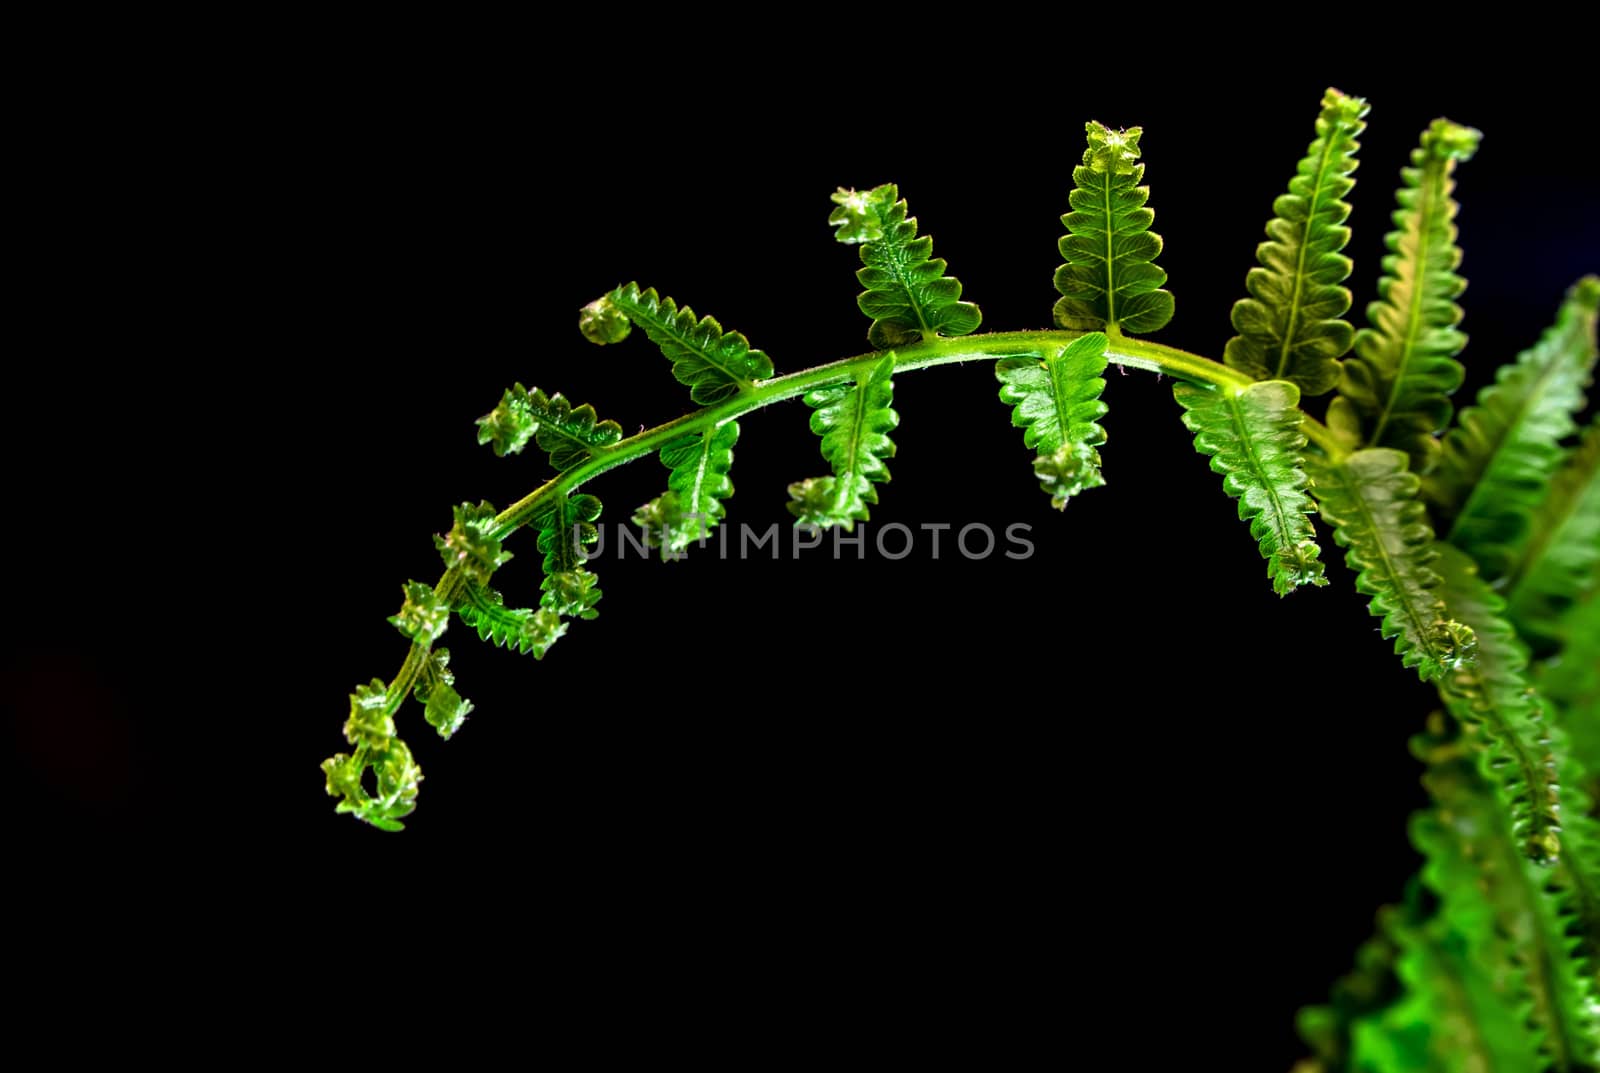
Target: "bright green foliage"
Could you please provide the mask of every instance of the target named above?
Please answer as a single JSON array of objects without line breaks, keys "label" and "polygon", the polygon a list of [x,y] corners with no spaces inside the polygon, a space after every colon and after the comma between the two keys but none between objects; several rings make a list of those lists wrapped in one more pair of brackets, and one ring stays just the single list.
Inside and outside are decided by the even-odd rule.
[{"label": "bright green foliage", "polygon": [[1450,396],[1461,384],[1464,370],[1454,357],[1465,346],[1466,336],[1457,329],[1463,313],[1456,301],[1467,284],[1456,272],[1461,262],[1454,221],[1458,205],[1451,199],[1454,166],[1475,154],[1480,132],[1439,118],[1425,131],[1403,175],[1393,219],[1396,229],[1388,233],[1378,300],[1367,307],[1370,325],[1356,334],[1353,355],[1344,362],[1338,397],[1329,406],[1328,423],[1352,445],[1391,446],[1407,452],[1414,472],[1429,473],[1439,450],[1434,434],[1445,427],[1451,416]]},{"label": "bright green foliage", "polygon": [[447,648],[430,651],[427,664],[419,675],[413,688],[414,697],[425,706],[425,720],[436,729],[441,737],[448,740],[460,727],[474,706],[459,695],[453,687],[454,675],[448,666],[450,654]]},{"label": "bright green foliage", "polygon": [[732,449],[741,433],[737,422],[731,421],[674,440],[661,449],[660,458],[670,471],[667,492],[638,509],[632,520],[644,530],[647,541],[653,546],[661,548],[663,559],[677,558],[688,545],[705,539],[725,515],[724,500],[732,496],[733,487],[728,475],[733,459]]},{"label": "bright green foliage", "polygon": [[1496,582],[1510,573],[1528,541],[1532,514],[1544,500],[1564,454],[1557,443],[1577,430],[1573,416],[1585,406],[1584,393],[1596,360],[1596,312],[1600,305],[1600,278],[1587,277],[1570,291],[1556,322],[1533,347],[1499,370],[1495,383],[1479,392],[1477,406],[1466,408],[1444,442],[1440,465],[1426,489],[1439,517],[1453,520],[1446,539],[1471,554],[1482,565],[1485,579]]},{"label": "bright green foliage", "polygon": [[1476,660],[1452,669],[1438,685],[1450,711],[1463,725],[1476,726],[1480,732],[1472,739],[1484,752],[1483,772],[1501,795],[1512,832],[1523,852],[1534,860],[1548,863],[1560,856],[1560,804],[1555,756],[1551,747],[1549,714],[1528,678],[1528,655],[1504,616],[1504,602],[1483,582],[1473,561],[1454,547],[1442,544],[1437,564],[1444,581],[1440,588],[1448,615],[1473,629]]},{"label": "bright green foliage", "polygon": [[531,438],[549,454],[551,464],[560,472],[582,463],[621,439],[621,427],[614,421],[598,421],[594,409],[587,404],[575,407],[560,393],[549,396],[539,389],[528,390],[518,383],[506,391],[495,409],[477,421],[479,426],[478,443],[492,445],[497,456],[520,453]]},{"label": "bright green foliage", "polygon": [[908,206],[893,183],[862,192],[841,188],[831,197],[838,207],[829,215],[829,223],[839,229],[835,238],[844,244],[861,244],[860,256],[864,266],[856,276],[866,289],[858,298],[858,306],[872,321],[868,336],[874,348],[887,349],[941,336],[961,336],[976,330],[982,319],[977,305],[959,300],[963,288],[956,278],[945,276],[946,261],[931,257],[931,237],[916,238],[917,220],[907,217]]},{"label": "bright green foliage", "polygon": [[1436,679],[1470,658],[1473,641],[1470,628],[1449,619],[1437,587],[1441,579],[1432,564],[1439,553],[1418,494],[1419,479],[1407,470],[1405,454],[1392,449],[1376,448],[1355,452],[1338,463],[1319,462],[1311,472],[1324,521],[1335,528],[1335,540],[1347,550],[1346,562],[1357,574],[1356,589],[1373,598],[1368,609],[1382,621],[1381,636],[1393,640],[1404,666],[1414,668],[1424,680]]},{"label": "bright green foliage", "polygon": [[405,601],[400,612],[387,620],[403,634],[415,642],[426,646],[443,633],[448,624],[449,608],[436,594],[432,587],[412,580],[404,585]]},{"label": "bright green foliage", "polygon": [[481,639],[542,659],[547,649],[565,634],[567,627],[556,612],[543,609],[512,609],[505,607],[502,594],[485,586],[470,583],[464,588],[463,601],[456,609],[463,622],[476,629]]},{"label": "bright green foliage", "polygon": [[1600,591],[1591,591],[1566,612],[1561,621],[1564,643],[1558,654],[1540,668],[1537,678],[1540,691],[1557,706],[1573,757],[1589,775],[1591,791],[1600,791]]},{"label": "bright green foliage", "polygon": [[1183,422],[1195,435],[1196,450],[1211,457],[1211,470],[1223,475],[1225,492],[1239,501],[1239,519],[1249,522],[1251,534],[1257,541],[1275,591],[1284,596],[1300,585],[1327,585],[1319,548],[1308,516],[1316,511],[1306,491],[1308,480],[1302,468],[1302,454],[1307,442],[1301,427],[1298,387],[1286,380],[1260,381],[1238,392],[1228,388],[1208,388],[1180,382],[1174,386],[1174,396],[1184,409]]},{"label": "bright green foliage", "polygon": [[435,543],[447,568],[460,568],[465,577],[485,583],[498,568],[513,556],[502,549],[500,540],[492,536],[497,511],[488,501],[482,501],[476,506],[465,502],[454,508],[454,525],[448,534],[435,536]]},{"label": "bright green foliage", "polygon": [[1024,445],[1038,451],[1034,470],[1056,509],[1064,509],[1067,501],[1081,490],[1104,485],[1097,447],[1106,441],[1106,432],[1096,421],[1108,411],[1100,396],[1105,387],[1107,335],[1095,331],[1049,353],[1044,360],[1031,357],[1001,359],[996,366],[1001,402],[1014,405],[1011,424],[1024,429]]},{"label": "bright green foliage", "polygon": [[805,401],[814,411],[809,424],[813,432],[822,437],[821,452],[833,467],[833,477],[811,478],[791,485],[789,508],[801,526],[853,528],[854,522],[869,519],[868,504],[878,503],[875,483],[890,480],[886,460],[895,454],[895,446],[886,434],[898,425],[899,415],[891,408],[894,359],[892,353],[858,374],[855,383],[813,390],[805,395]]},{"label": "bright green foliage", "polygon": [[1062,296],[1054,306],[1055,323],[1067,329],[1094,330],[1113,326],[1124,333],[1143,334],[1159,329],[1171,319],[1174,303],[1171,293],[1161,288],[1167,273],[1152,263],[1162,250],[1162,238],[1149,230],[1154,213],[1145,206],[1150,190],[1139,185],[1145,169],[1139,161],[1142,127],[1113,131],[1098,122],[1086,123],[1088,149],[1073,173],[1074,187],[1068,198],[1072,211],[1061,218],[1068,231],[1058,244],[1065,263],[1056,270],[1055,285]]},{"label": "bright green foliage", "polygon": [[1289,380],[1306,396],[1319,395],[1332,389],[1339,379],[1339,360],[1350,348],[1355,331],[1344,318],[1351,304],[1351,293],[1342,285],[1352,271],[1352,261],[1341,253],[1351,238],[1347,221],[1352,207],[1342,199],[1353,189],[1359,135],[1365,126],[1366,100],[1330,89],[1325,93],[1314,139],[1286,192],[1273,203],[1274,218],[1266,225],[1268,240],[1256,247],[1260,267],[1250,269],[1245,284],[1251,296],[1234,303],[1231,324],[1240,334],[1229,340],[1224,353],[1224,363],[1257,380]]},{"label": "bright green foliage", "polygon": [[541,607],[564,617],[595,618],[598,613],[594,608],[603,593],[595,586],[595,577],[584,568],[585,558],[583,548],[599,539],[594,523],[601,513],[601,502],[592,495],[554,495],[532,516],[532,523],[538,530],[538,548],[544,553]]},{"label": "bright green foliage", "polygon": [[671,362],[674,378],[691,389],[692,401],[706,406],[728,398],[773,375],[773,363],[763,351],[751,349],[746,338],[738,332],[725,332],[717,321],[709,316],[698,319],[690,307],[680,307],[669,297],[660,297],[653,288],[641,291],[635,282],[612,291],[602,300],[641,328]]},{"label": "bright green foliage", "polygon": [[1507,580],[1509,611],[1518,629],[1541,656],[1555,652],[1572,634],[1562,623],[1576,603],[1600,585],[1600,423],[1591,423],[1581,442],[1551,482],[1544,499],[1535,514],[1519,560]]}]

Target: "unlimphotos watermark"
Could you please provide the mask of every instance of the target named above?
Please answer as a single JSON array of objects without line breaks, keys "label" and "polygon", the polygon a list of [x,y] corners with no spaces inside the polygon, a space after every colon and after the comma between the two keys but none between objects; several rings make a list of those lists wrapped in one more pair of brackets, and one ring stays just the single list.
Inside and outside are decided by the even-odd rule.
[{"label": "unlimphotos watermark", "polygon": [[955,556],[974,561],[1001,555],[1010,560],[1031,559],[1036,546],[1028,537],[1032,525],[1012,522],[1001,530],[979,521],[960,526],[947,522],[924,522],[915,527],[896,521],[879,526],[857,523],[852,531],[772,524],[761,530],[748,524],[720,524],[696,515],[684,518],[691,532],[699,521],[710,523],[698,528],[704,535],[679,549],[656,547],[643,529],[624,524],[595,526],[595,539],[581,548],[585,559],[603,558],[611,548],[618,559],[636,555],[680,560],[693,549],[703,555],[708,549],[722,559],[781,558],[786,549],[792,558],[825,554],[834,559],[866,559],[869,553],[887,561],[900,561],[916,555],[935,560]]}]

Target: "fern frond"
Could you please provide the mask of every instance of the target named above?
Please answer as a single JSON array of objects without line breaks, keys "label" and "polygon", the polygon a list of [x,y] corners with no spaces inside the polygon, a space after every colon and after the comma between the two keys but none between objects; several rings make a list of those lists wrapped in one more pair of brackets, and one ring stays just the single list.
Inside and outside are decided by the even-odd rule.
[{"label": "fern frond", "polygon": [[588,561],[583,548],[599,539],[595,524],[602,510],[601,500],[589,494],[552,496],[531,515],[531,523],[538,531],[537,545],[544,554],[541,608],[565,617],[596,618],[598,613],[594,607],[603,594],[596,586],[596,577],[583,566]]},{"label": "fern frond", "polygon": [[1325,93],[1314,139],[1284,195],[1273,202],[1274,217],[1266,226],[1269,239],[1256,248],[1260,267],[1250,269],[1245,283],[1250,296],[1235,303],[1230,320],[1238,334],[1225,345],[1224,363],[1257,380],[1289,380],[1307,397],[1331,391],[1339,379],[1339,360],[1350,348],[1355,331],[1344,318],[1351,305],[1351,293],[1342,285],[1352,271],[1352,261],[1341,253],[1351,237],[1346,223],[1352,207],[1342,199],[1353,189],[1358,141],[1369,106],[1363,98],[1347,96],[1330,87]]},{"label": "fern frond", "polygon": [[1540,667],[1537,679],[1540,690],[1557,708],[1572,753],[1592,779],[1600,779],[1600,590],[1592,590],[1563,616],[1560,627],[1564,643],[1557,655]]},{"label": "fern frond", "polygon": [[621,428],[614,420],[598,421],[593,407],[587,404],[575,407],[560,393],[548,396],[540,389],[528,390],[518,383],[505,392],[496,408],[476,422],[479,426],[478,443],[491,444],[497,456],[520,453],[531,439],[547,452],[556,471],[564,471],[582,463],[621,439]]},{"label": "fern frond", "polygon": [[862,192],[841,188],[831,197],[836,206],[828,222],[839,229],[836,238],[841,243],[861,245],[860,256],[864,266],[856,276],[866,289],[858,298],[858,306],[872,321],[867,338],[876,349],[887,349],[941,336],[962,336],[975,330],[982,320],[978,305],[960,300],[962,286],[956,278],[945,275],[947,261],[931,257],[932,237],[916,238],[917,220],[907,217],[908,207],[893,183]]},{"label": "fern frond", "polygon": [[1424,489],[1442,519],[1453,519],[1446,539],[1478,560],[1486,579],[1495,583],[1512,570],[1531,534],[1530,522],[1565,454],[1558,442],[1576,431],[1574,415],[1585,407],[1584,393],[1596,361],[1596,313],[1600,306],[1600,278],[1588,277],[1571,289],[1555,323],[1536,344],[1499,370],[1495,382],[1479,393],[1476,406],[1466,408],[1444,442],[1439,467]]},{"label": "fern frond", "polygon": [[1439,588],[1447,614],[1474,630],[1476,661],[1453,670],[1441,681],[1441,693],[1451,713],[1464,724],[1480,726],[1482,732],[1472,739],[1484,752],[1484,776],[1494,783],[1510,819],[1511,832],[1530,859],[1547,863],[1560,856],[1560,803],[1555,758],[1550,741],[1550,721],[1543,702],[1528,679],[1528,654],[1503,616],[1505,604],[1482,579],[1474,562],[1454,546],[1440,545],[1437,564],[1444,583]]},{"label": "fern frond", "polygon": [[1072,211],[1061,218],[1068,232],[1058,244],[1065,262],[1055,273],[1055,286],[1061,294],[1054,307],[1055,322],[1063,328],[1081,330],[1115,329],[1140,335],[1161,328],[1171,319],[1174,303],[1171,293],[1161,288],[1167,273],[1152,262],[1162,250],[1162,238],[1150,230],[1154,213],[1145,206],[1150,189],[1139,185],[1145,168],[1139,161],[1142,127],[1114,131],[1095,121],[1086,125],[1088,147],[1073,173],[1074,187],[1068,198]]},{"label": "fern frond", "polygon": [[464,588],[461,603],[454,609],[464,623],[475,628],[480,638],[494,644],[542,659],[547,649],[565,634],[567,626],[555,611],[543,609],[513,609],[505,607],[502,593],[483,585],[470,583]]},{"label": "fern frond", "polygon": [[[373,679],[368,685],[359,686],[351,696],[350,714],[344,729],[346,739],[354,748],[351,754],[339,753],[321,763],[327,794],[341,798],[335,812],[353,814],[359,819],[387,831],[400,831],[405,826],[399,821],[413,811],[422,774],[405,742],[395,735],[394,721],[387,711],[387,685],[380,679]],[[362,779],[368,768],[374,771],[376,793],[369,793]]]},{"label": "fern frond", "polygon": [[1181,382],[1174,385],[1174,396],[1184,411],[1183,422],[1195,435],[1195,449],[1211,458],[1210,468],[1224,477],[1224,490],[1239,502],[1239,519],[1247,522],[1265,560],[1275,592],[1284,596],[1302,584],[1322,586],[1327,584],[1316,538],[1308,515],[1316,511],[1306,491],[1308,479],[1302,468],[1302,453],[1307,441],[1300,427],[1299,388],[1286,380],[1260,381],[1242,390],[1203,387]]},{"label": "fern frond", "polygon": [[643,529],[648,543],[662,549],[663,558],[673,558],[690,544],[703,540],[725,516],[723,501],[733,495],[733,487],[728,475],[733,459],[732,449],[741,434],[737,422],[729,422],[674,440],[660,450],[660,460],[670,471],[667,492],[646,504],[635,513],[633,521]]},{"label": "fern frond", "polygon": [[1067,500],[1079,491],[1104,484],[1097,447],[1106,441],[1106,432],[1096,421],[1108,411],[1100,397],[1105,387],[1107,335],[1093,331],[1041,360],[1032,357],[1003,358],[995,366],[1001,402],[1013,405],[1012,424],[1024,430],[1024,445],[1040,452],[1035,464],[1036,474],[1057,509],[1064,509]]},{"label": "fern frond", "polygon": [[807,392],[804,402],[815,410],[809,422],[812,431],[822,437],[821,453],[832,465],[834,476],[809,479],[789,485],[789,509],[796,517],[797,525],[824,528],[837,525],[851,531],[855,521],[869,520],[868,504],[878,503],[874,482],[887,482],[890,478],[886,460],[895,454],[895,446],[886,434],[899,424],[899,416],[892,408],[894,356],[889,353],[869,369],[861,371],[853,385],[839,385]]},{"label": "fern frond", "polygon": [[1535,514],[1528,541],[1507,581],[1509,610],[1513,621],[1538,654],[1547,655],[1557,650],[1572,635],[1563,622],[1582,595],[1600,586],[1600,422],[1592,422],[1564,467],[1552,478],[1547,495]]},{"label": "fern frond", "polygon": [[1327,423],[1354,445],[1395,447],[1408,453],[1414,473],[1430,472],[1439,449],[1434,434],[1446,427],[1452,411],[1449,397],[1462,383],[1463,369],[1454,357],[1465,346],[1466,336],[1456,328],[1463,315],[1456,301],[1467,284],[1456,272],[1462,260],[1454,220],[1458,207],[1451,197],[1455,164],[1472,158],[1480,138],[1479,131],[1440,119],[1429,125],[1403,173],[1393,220],[1396,229],[1388,233],[1378,300],[1367,307],[1370,326],[1356,333],[1353,355],[1344,362],[1337,396],[1330,405]]},{"label": "fern frond", "polygon": [[598,300],[607,314],[614,310],[642,329],[672,363],[673,377],[691,389],[691,398],[699,405],[709,405],[726,399],[773,375],[773,363],[763,351],[751,348],[742,333],[724,330],[710,315],[699,319],[688,305],[680,308],[670,297],[660,297],[653,288],[641,291],[637,283],[628,283]]},{"label": "fern frond", "polygon": [[1318,461],[1310,474],[1324,520],[1334,528],[1335,540],[1347,549],[1346,562],[1357,573],[1356,588],[1372,598],[1368,610],[1381,620],[1382,637],[1392,639],[1405,667],[1413,667],[1424,680],[1434,680],[1471,657],[1471,629],[1448,619],[1438,588],[1441,579],[1432,566],[1439,553],[1422,504],[1417,498],[1419,479],[1407,470],[1406,455],[1394,449],[1374,448],[1354,452],[1340,462]]}]

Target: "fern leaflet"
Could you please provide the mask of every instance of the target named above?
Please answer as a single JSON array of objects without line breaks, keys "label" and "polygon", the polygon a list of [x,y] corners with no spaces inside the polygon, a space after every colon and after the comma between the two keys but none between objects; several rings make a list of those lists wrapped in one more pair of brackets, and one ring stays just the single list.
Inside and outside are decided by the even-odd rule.
[{"label": "fern leaflet", "polygon": [[463,590],[462,600],[455,610],[464,623],[475,628],[481,639],[542,659],[547,649],[565,634],[567,627],[555,611],[543,609],[512,609],[505,607],[502,594],[484,585],[469,583]]},{"label": "fern leaflet", "polygon": [[796,516],[798,525],[824,528],[837,525],[851,531],[855,521],[869,520],[868,504],[878,503],[875,483],[890,480],[886,460],[895,454],[895,446],[886,434],[899,424],[899,416],[892,408],[894,358],[892,353],[858,374],[855,383],[813,390],[805,395],[806,404],[814,409],[809,423],[812,431],[822,437],[821,452],[833,467],[833,477],[810,478],[790,485],[790,511]]},{"label": "fern leaflet", "polygon": [[1464,372],[1454,356],[1465,346],[1466,336],[1456,328],[1463,315],[1456,301],[1466,286],[1456,271],[1462,261],[1454,221],[1458,205],[1451,199],[1455,164],[1472,158],[1481,133],[1439,118],[1429,125],[1402,176],[1392,232],[1388,233],[1378,300],[1367,307],[1369,326],[1356,333],[1353,355],[1344,362],[1338,395],[1329,406],[1328,423],[1352,444],[1395,447],[1408,453],[1414,473],[1430,472],[1439,448],[1433,435],[1444,428],[1451,415],[1450,395],[1460,386]]},{"label": "fern leaflet", "polygon": [[1223,361],[1256,380],[1290,380],[1307,396],[1326,393],[1338,383],[1339,360],[1350,348],[1355,330],[1343,319],[1351,304],[1350,291],[1342,285],[1352,271],[1352,261],[1341,253],[1351,237],[1346,223],[1352,208],[1343,199],[1353,187],[1359,136],[1368,107],[1366,101],[1329,88],[1325,94],[1315,136],[1286,193],[1274,202],[1274,217],[1266,226],[1269,239],[1256,248],[1260,267],[1250,269],[1245,283],[1250,296],[1235,303],[1230,320],[1238,335],[1227,342]]},{"label": "fern leaflet", "polygon": [[1486,777],[1498,785],[1511,820],[1511,834],[1531,859],[1548,863],[1561,854],[1558,783],[1545,706],[1527,678],[1528,655],[1504,616],[1504,602],[1480,579],[1475,562],[1450,545],[1440,545],[1439,568],[1444,581],[1440,589],[1448,614],[1474,630],[1476,661],[1453,670],[1441,681],[1441,693],[1452,714],[1464,724],[1483,728],[1476,742],[1484,751]]},{"label": "fern leaflet", "polygon": [[595,618],[598,614],[594,606],[603,595],[596,585],[596,577],[583,566],[587,560],[583,548],[599,539],[595,523],[603,507],[596,497],[585,494],[573,495],[560,494],[552,497],[532,515],[531,522],[538,530],[537,545],[544,554],[541,608],[564,617]]},{"label": "fern leaflet", "polygon": [[[628,283],[591,304],[600,308],[599,318],[618,312],[640,328],[671,362],[674,378],[690,388],[692,401],[707,406],[726,399],[773,375],[773,363],[763,351],[750,348],[748,341],[740,332],[725,332],[713,317],[698,318],[688,306],[678,307],[672,298],[659,296],[653,288],[641,291],[637,283]],[[601,338],[587,332],[585,336],[596,342],[609,341],[596,329]]]},{"label": "fern leaflet", "polygon": [[1600,306],[1600,278],[1590,276],[1571,288],[1554,324],[1535,345],[1498,370],[1495,383],[1479,393],[1476,406],[1466,408],[1444,442],[1439,468],[1425,488],[1443,518],[1454,518],[1446,538],[1480,563],[1487,581],[1496,582],[1512,570],[1530,534],[1531,517],[1542,501],[1564,454],[1557,442],[1576,431],[1573,416],[1585,406],[1584,393],[1596,360],[1596,313]]},{"label": "fern leaflet", "polygon": [[1224,490],[1237,501],[1240,520],[1249,522],[1251,534],[1257,541],[1275,591],[1284,596],[1301,584],[1327,585],[1319,548],[1308,515],[1316,511],[1306,491],[1308,480],[1302,468],[1302,453],[1307,441],[1300,429],[1299,390],[1291,381],[1260,381],[1240,391],[1179,383],[1174,386],[1175,398],[1184,409],[1183,422],[1195,435],[1196,450],[1211,457],[1211,469],[1224,476]]},{"label": "fern leaflet", "polygon": [[1372,448],[1354,452],[1340,462],[1321,461],[1314,465],[1311,475],[1323,518],[1333,528],[1336,541],[1347,549],[1346,562],[1357,573],[1356,588],[1372,598],[1368,610],[1381,620],[1382,637],[1392,639],[1405,667],[1413,667],[1424,680],[1437,679],[1469,658],[1473,642],[1470,628],[1448,619],[1437,587],[1441,579],[1432,566],[1439,552],[1417,493],[1420,480],[1407,470],[1405,454],[1389,448]]},{"label": "fern leaflet", "polygon": [[519,382],[505,392],[497,407],[479,420],[478,443],[491,444],[496,456],[520,453],[531,439],[548,454],[556,471],[564,471],[582,463],[621,439],[621,428],[614,420],[599,421],[592,406],[585,404],[574,408],[561,393],[548,396],[540,389],[527,390]]},{"label": "fern leaflet", "polygon": [[1079,338],[1042,360],[1030,357],[1000,359],[995,368],[1001,386],[999,396],[1002,402],[1013,405],[1012,424],[1024,430],[1024,445],[1038,451],[1035,472],[1056,508],[1062,510],[1070,497],[1083,490],[1104,484],[1097,447],[1106,441],[1106,432],[1096,421],[1108,411],[1100,397],[1105,387],[1107,335],[1096,331]]},{"label": "fern leaflet", "polygon": [[876,349],[887,349],[941,336],[961,336],[976,330],[982,319],[977,305],[959,300],[963,288],[956,278],[945,276],[946,260],[932,257],[931,237],[916,238],[917,220],[907,217],[907,202],[899,198],[896,184],[886,184],[864,192],[841,188],[831,198],[837,206],[829,216],[829,224],[838,228],[838,242],[861,245],[860,256],[864,266],[856,276],[866,289],[858,298],[858,306],[872,321],[867,338]]},{"label": "fern leaflet", "polygon": [[667,492],[638,509],[632,520],[641,527],[652,546],[660,547],[664,558],[673,558],[690,544],[704,540],[725,515],[724,500],[732,496],[733,487],[728,475],[733,459],[732,449],[741,434],[737,422],[729,422],[674,440],[660,450],[660,460],[670,471]]},{"label": "fern leaflet", "polygon": [[1553,478],[1547,495],[1534,516],[1530,537],[1508,581],[1510,615],[1522,635],[1542,654],[1553,653],[1572,635],[1563,622],[1573,605],[1600,585],[1600,423],[1592,422],[1564,467]]},{"label": "fern leaflet", "polygon": [[1150,231],[1154,213],[1145,206],[1150,189],[1139,185],[1145,166],[1139,162],[1141,127],[1115,132],[1097,122],[1086,123],[1087,148],[1073,174],[1074,188],[1068,197],[1072,211],[1061,218],[1069,233],[1060,239],[1059,250],[1066,263],[1057,268],[1054,284],[1062,296],[1055,304],[1054,317],[1062,328],[1082,330],[1114,329],[1137,334],[1158,330],[1171,319],[1174,303],[1171,293],[1161,288],[1167,273],[1153,263],[1163,247],[1160,236]]}]

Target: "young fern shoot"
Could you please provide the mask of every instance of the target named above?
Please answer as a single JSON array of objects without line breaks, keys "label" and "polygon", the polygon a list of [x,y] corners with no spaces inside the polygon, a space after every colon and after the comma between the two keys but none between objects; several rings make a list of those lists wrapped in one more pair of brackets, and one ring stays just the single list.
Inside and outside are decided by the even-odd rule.
[{"label": "young fern shoot", "polygon": [[[410,644],[398,675],[356,687],[343,733],[351,748],[322,764],[337,809],[391,831],[414,809],[421,773],[393,718],[409,694],[441,737],[455,735],[474,706],[457,692],[442,639],[453,615],[490,642],[543,658],[574,621],[595,618],[602,593],[584,558],[603,507],[587,485],[614,467],[658,453],[667,489],[632,515],[664,558],[677,558],[726,520],[740,419],[780,401],[802,397],[832,473],[792,483],[788,506],[798,526],[849,529],[869,519],[895,453],[894,375],[974,359],[994,360],[1000,394],[1054,506],[1103,483],[1105,368],[1112,363],[1171,374],[1181,418],[1248,526],[1277,594],[1328,584],[1313,520],[1326,523],[1401,663],[1438,688],[1443,708],[1415,741],[1434,806],[1413,819],[1412,840],[1427,862],[1334,1005],[1305,1012],[1301,1025],[1319,1071],[1600,1070],[1600,816],[1600,429],[1577,427],[1595,365],[1600,278],[1578,281],[1545,336],[1506,367],[1450,427],[1463,370],[1454,169],[1478,150],[1479,132],[1440,118],[1427,128],[1402,177],[1378,290],[1361,331],[1347,321],[1351,198],[1367,101],[1328,89],[1311,142],[1265,228],[1220,363],[1136,337],[1163,328],[1174,314],[1140,158],[1141,131],[1090,123],[1067,201],[1051,329],[989,332],[893,184],[835,192],[830,220],[840,242],[858,246],[869,351],[784,375],[740,334],[634,282],[615,288],[580,311],[580,332],[597,345],[622,344],[636,326],[661,352],[697,410],[631,437],[587,406],[516,383],[479,422],[479,440],[504,457],[536,444],[555,475],[505,511],[463,502],[436,543],[445,571],[434,586],[409,580],[392,623]],[[503,545],[522,526],[532,527],[544,574],[536,606],[513,609],[490,583],[511,554]],[[1306,400],[1332,392],[1325,425],[1305,411]]]}]

